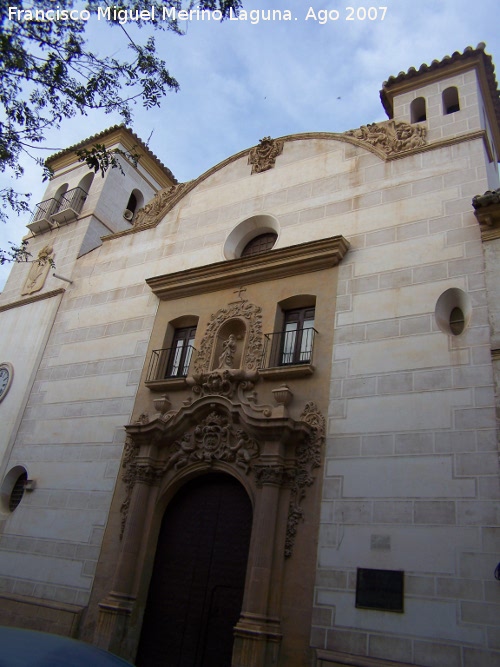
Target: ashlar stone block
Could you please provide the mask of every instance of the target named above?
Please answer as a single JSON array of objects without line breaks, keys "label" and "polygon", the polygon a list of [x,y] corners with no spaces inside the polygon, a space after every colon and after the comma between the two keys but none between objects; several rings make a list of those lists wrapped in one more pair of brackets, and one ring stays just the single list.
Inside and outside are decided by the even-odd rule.
[{"label": "ashlar stone block", "polygon": [[359,459],[332,459],[327,461],[327,475],[343,476],[343,498],[398,498],[402,499],[413,498],[475,498],[476,494],[474,479],[455,479],[452,456],[431,456],[410,456],[365,458]]},{"label": "ashlar stone block", "polygon": [[417,501],[415,503],[415,523],[426,524],[456,524],[456,504],[452,501],[439,501],[435,500],[431,501]]},{"label": "ashlar stone block", "polygon": [[[360,433],[418,431],[424,423],[427,429],[450,429],[453,425],[453,416],[454,409],[464,402],[472,400],[468,389],[451,391],[416,393],[372,397],[368,397],[346,399],[346,414],[339,417],[330,412],[329,433],[351,434]],[[475,426],[478,419],[484,427],[490,428],[491,424],[484,416],[474,414]],[[458,429],[473,427],[464,425],[464,419],[460,419],[455,415],[455,424]],[[470,416],[465,422],[470,424]]]},{"label": "ashlar stone block", "polygon": [[455,601],[426,600],[419,598],[410,598],[405,601],[405,614],[389,614],[385,612],[368,611],[355,608],[351,593],[335,592],[336,622],[337,627],[351,628],[356,627],[359,632],[374,632],[397,635],[409,635],[423,639],[433,638],[437,635],[444,640],[465,641],[475,644],[480,644],[482,640],[482,629],[464,626],[458,622],[456,605]]},{"label": "ashlar stone block", "polygon": [[430,667],[441,667],[445,665],[448,667],[462,667],[461,652],[461,647],[432,641],[414,641],[414,659],[417,664],[421,664]]}]

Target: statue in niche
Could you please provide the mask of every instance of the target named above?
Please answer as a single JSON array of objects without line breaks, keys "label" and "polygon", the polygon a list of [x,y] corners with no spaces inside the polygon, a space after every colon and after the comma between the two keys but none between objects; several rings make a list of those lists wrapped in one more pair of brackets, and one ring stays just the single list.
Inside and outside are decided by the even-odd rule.
[{"label": "statue in niche", "polygon": [[26,295],[34,293],[42,289],[43,287],[50,268],[53,264],[54,255],[53,252],[53,247],[50,245],[46,245],[39,251],[37,259],[32,263],[21,294]]},{"label": "statue in niche", "polygon": [[236,337],[231,333],[228,338],[223,342],[223,351],[219,358],[219,364],[218,369],[233,368],[234,358],[235,353],[237,348]]}]

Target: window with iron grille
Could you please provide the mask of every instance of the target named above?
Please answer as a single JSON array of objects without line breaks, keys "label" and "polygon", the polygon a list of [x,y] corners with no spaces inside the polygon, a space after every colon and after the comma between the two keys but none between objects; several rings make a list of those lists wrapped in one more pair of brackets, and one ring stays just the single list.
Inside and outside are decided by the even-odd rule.
[{"label": "window with iron grille", "polygon": [[311,359],[314,334],[314,319],[315,311],[314,307],[309,307],[285,311],[284,316],[284,328],[281,336],[280,359],[280,365],[300,364],[309,363]]},{"label": "window with iron grille", "polygon": [[241,253],[241,257],[249,256],[263,253],[271,249],[274,245],[277,238],[277,234],[272,232],[258,235],[248,242]]}]

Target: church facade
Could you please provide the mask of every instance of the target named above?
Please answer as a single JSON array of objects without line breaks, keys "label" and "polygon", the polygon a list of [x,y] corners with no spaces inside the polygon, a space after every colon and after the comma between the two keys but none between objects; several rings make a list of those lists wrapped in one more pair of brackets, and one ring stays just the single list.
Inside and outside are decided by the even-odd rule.
[{"label": "church facade", "polygon": [[[50,158],[54,175],[27,228],[32,262],[14,266],[0,301],[0,623],[60,633],[93,642],[142,666],[256,667],[351,666],[489,667],[500,664],[500,487],[497,418],[500,377],[500,188],[500,99],[492,60],[481,45],[386,80],[380,95],[389,120],[342,133],[314,133],[262,139],[257,146],[233,155],[192,181],[181,183],[127,127],[114,127]],[[117,150],[122,168],[94,177],[75,157],[75,150],[95,143]]]}]

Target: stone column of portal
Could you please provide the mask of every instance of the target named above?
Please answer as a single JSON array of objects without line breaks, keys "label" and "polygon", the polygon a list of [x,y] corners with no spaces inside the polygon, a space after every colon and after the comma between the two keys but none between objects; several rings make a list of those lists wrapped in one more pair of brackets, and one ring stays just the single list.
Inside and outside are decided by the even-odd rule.
[{"label": "stone column of portal", "polygon": [[99,604],[99,615],[94,639],[94,643],[100,647],[122,655],[127,652],[123,644],[126,639],[126,632],[130,616],[132,612],[137,595],[139,575],[141,569],[138,565],[142,560],[141,552],[144,547],[144,535],[148,534],[147,525],[152,515],[151,509],[156,501],[156,493],[152,493],[152,486],[156,486],[161,475],[150,466],[137,467],[135,481],[130,498],[129,509],[125,529],[122,540],[122,547],[113,582],[112,590]]},{"label": "stone column of portal", "polygon": [[232,667],[266,667],[276,664],[281,636],[279,619],[268,616],[275,547],[275,536],[277,528],[279,503],[284,469],[278,465],[262,467],[258,472],[258,484],[260,488],[256,495],[253,527],[249,553],[246,584],[241,617],[235,628],[235,637],[232,662]]}]

